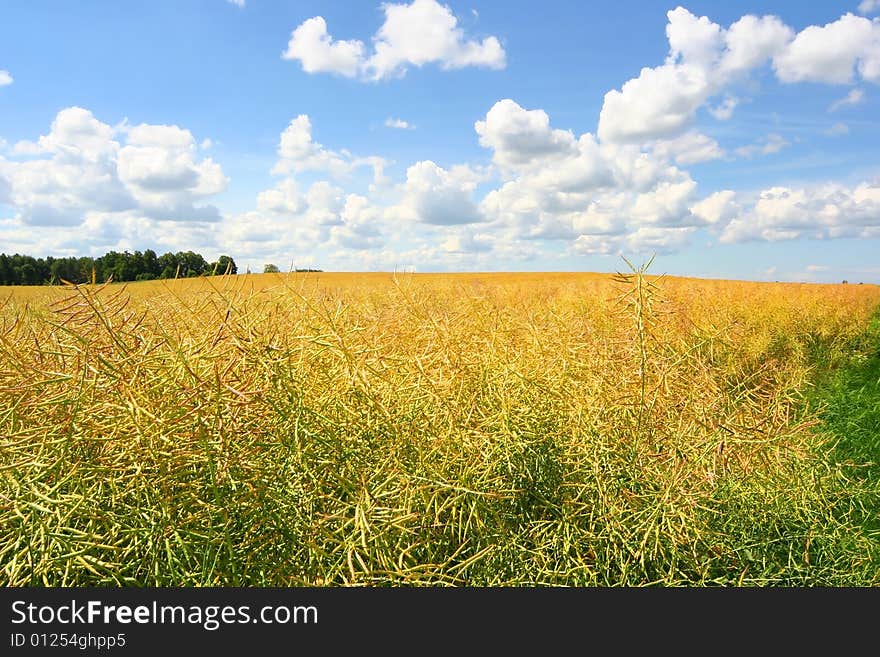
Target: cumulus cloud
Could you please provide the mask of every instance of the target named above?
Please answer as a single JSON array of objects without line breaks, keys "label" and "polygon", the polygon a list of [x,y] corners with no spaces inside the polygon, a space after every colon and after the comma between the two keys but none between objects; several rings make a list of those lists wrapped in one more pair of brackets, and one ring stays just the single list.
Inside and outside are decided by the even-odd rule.
[{"label": "cumulus cloud", "polygon": [[442,225],[468,224],[483,221],[483,217],[473,198],[474,191],[480,179],[479,175],[468,167],[462,165],[446,169],[430,161],[420,161],[409,167],[406,173],[406,181],[399,187],[402,194],[402,202],[388,209],[388,216],[393,219],[414,221],[427,224]]},{"label": "cumulus cloud", "polygon": [[192,204],[195,199],[213,195],[225,190],[228,181],[220,166],[210,159],[196,160],[196,143],[190,131],[173,126],[143,124],[126,130],[126,145],[118,150],[117,163],[119,177],[143,209],[149,214],[171,219],[176,215],[192,219],[216,219],[220,217],[215,208],[194,208]]},{"label": "cumulus cloud", "polygon": [[687,246],[691,237],[696,229],[691,227],[668,228],[648,227],[641,227],[628,234],[616,236],[590,235],[581,235],[572,243],[572,252],[578,255],[604,255],[634,253],[646,254],[651,253],[667,254],[675,252]]},{"label": "cumulus cloud", "polygon": [[279,182],[271,189],[260,192],[257,197],[256,204],[257,210],[264,213],[295,215],[305,210],[306,206],[306,199],[300,192],[297,182],[291,178],[285,178]]},{"label": "cumulus cloud", "polygon": [[5,86],[12,84],[13,78],[11,74],[6,70],[0,69],[0,87]]},{"label": "cumulus cloud", "polygon": [[476,233],[468,231],[464,232],[453,233],[441,243],[440,248],[445,252],[451,254],[472,254],[491,251],[498,239],[490,233]]},{"label": "cumulus cloud", "polygon": [[[666,30],[670,48],[665,64],[657,67],[642,69],[639,76],[628,81],[618,90],[611,90],[606,94],[600,116],[598,134],[603,141],[638,141],[672,136],[686,128],[693,120],[697,110],[739,76],[765,63],[786,44],[794,32],[774,16],[744,16],[725,30],[705,17],[696,17],[681,6],[667,13],[668,22]],[[732,98],[715,110],[720,118],[729,118],[737,101]]]},{"label": "cumulus cloud", "polygon": [[801,31],[785,49],[774,57],[774,67],[779,78],[784,82],[797,82],[806,81],[842,84],[851,82],[857,69],[865,79],[880,83],[880,23],[848,13],[837,20],[822,26],[810,26]]},{"label": "cumulus cloud", "polygon": [[667,13],[668,21],[666,28],[666,33],[670,48],[668,60],[671,62],[680,61],[700,67],[707,67],[715,63],[720,54],[722,46],[723,32],[719,25],[715,24],[706,17],[696,17],[681,6]]},{"label": "cumulus cloud", "polygon": [[[675,228],[701,224],[700,220],[691,214],[688,207],[695,193],[696,182],[668,161],[677,154],[694,153],[693,144],[665,144],[657,146],[657,151],[644,151],[636,145],[599,144],[590,132],[577,137],[572,132],[552,128],[545,111],[525,109],[509,99],[497,103],[475,127],[482,145],[493,150],[493,158],[502,178],[501,185],[487,193],[480,204],[481,211],[495,227],[519,239],[549,239],[570,240],[576,244],[575,253],[603,253],[630,244],[643,246],[649,243],[648,235],[683,235],[681,231],[642,232],[640,241],[627,242],[627,237],[643,228]],[[703,149],[708,144],[696,135],[690,140]]]},{"label": "cumulus cloud", "polygon": [[695,131],[691,131],[673,139],[656,141],[653,145],[653,152],[659,156],[667,159],[674,160],[677,164],[685,166],[718,159],[724,157],[725,153],[716,140],[704,134]]},{"label": "cumulus cloud", "polygon": [[675,135],[690,123],[699,107],[703,105],[719,84],[705,69],[688,64],[666,64],[655,68],[643,68],[639,77],[626,82],[620,90],[611,90],[606,94],[600,114],[598,134],[603,141],[633,142]]},{"label": "cumulus cloud", "polygon": [[692,214],[704,221],[707,224],[723,224],[728,222],[739,214],[740,210],[740,206],[736,201],[736,193],[731,190],[723,190],[713,193],[692,205],[690,209]]},{"label": "cumulus cloud", "polygon": [[246,256],[260,254],[275,256],[279,253],[294,251],[302,253],[312,250],[317,246],[330,240],[331,229],[345,224],[343,213],[346,201],[346,194],[344,190],[326,181],[316,181],[302,194],[297,181],[286,177],[273,188],[259,193],[254,210],[225,218],[219,232],[223,243],[234,244],[237,250]]},{"label": "cumulus cloud", "polygon": [[382,231],[381,210],[373,204],[366,197],[356,194],[349,194],[340,213],[341,223],[331,229],[330,236],[332,244],[341,248],[359,250],[374,249],[382,247],[385,243],[386,239]]},{"label": "cumulus cloud", "polygon": [[402,119],[390,117],[385,120],[384,125],[387,127],[395,129],[410,130],[415,129],[415,126],[408,122]]},{"label": "cumulus cloud", "polygon": [[456,69],[472,66],[500,69],[506,66],[506,54],[497,37],[489,36],[481,40],[469,39],[458,25],[458,20],[449,7],[434,0],[415,0],[408,4],[386,3],[382,5],[385,21],[372,38],[372,49],[369,53],[361,40],[336,40],[328,33],[326,22],[320,15],[306,20],[293,31],[286,50],[281,56],[285,59],[299,61],[306,73],[331,73],[364,80],[378,80],[403,76],[409,68],[437,64],[443,69]]},{"label": "cumulus cloud", "polygon": [[385,21],[374,37],[374,52],[365,65],[370,76],[377,79],[403,74],[409,66],[421,66],[431,63],[438,63],[443,69],[455,69],[470,66],[479,66],[497,69],[506,66],[506,55],[497,37],[490,36],[480,41],[470,40],[466,38],[450,8],[433,0],[415,0],[409,4],[384,4]]},{"label": "cumulus cloud", "polygon": [[[312,253],[321,246],[334,246],[344,249],[380,248],[385,240],[381,225],[385,209],[372,203],[366,196],[350,193],[328,180],[316,180],[305,191],[296,177],[301,172],[324,173],[339,178],[361,167],[371,167],[373,171],[371,191],[377,191],[391,183],[384,173],[387,160],[377,156],[356,157],[346,150],[334,151],[313,140],[311,120],[307,115],[300,115],[291,121],[281,134],[277,151],[278,159],[270,173],[283,176],[272,188],[259,192],[253,210],[225,218],[219,232],[221,243],[235,245],[235,250],[244,257],[261,257],[269,260],[283,260],[294,254]],[[300,254],[297,265],[311,263]]]},{"label": "cumulus cloud", "polygon": [[783,50],[794,36],[794,31],[783,23],[778,17],[770,15],[759,17],[752,15],[745,15],[735,22],[724,32],[725,52],[719,63],[721,72],[726,76],[733,74],[746,73],[762,65]]},{"label": "cumulus cloud", "polygon": [[277,151],[279,157],[278,161],[272,170],[272,174],[283,174],[308,170],[325,171],[337,176],[343,175],[351,170],[351,164],[341,155],[331,150],[325,149],[323,145],[313,140],[311,120],[308,115],[302,114],[293,119],[281,134]]},{"label": "cumulus cloud", "polygon": [[311,185],[306,194],[307,209],[305,217],[310,224],[317,226],[330,226],[342,224],[341,214],[345,201],[345,193],[343,189],[325,181],[318,181]]},{"label": "cumulus cloud", "polygon": [[388,239],[384,233],[383,208],[376,205],[366,196],[350,193],[326,181],[317,181],[302,195],[294,182],[288,179],[280,183],[273,189],[258,194],[257,209],[227,218],[220,227],[220,243],[235,245],[235,251],[245,258],[259,257],[266,261],[285,261],[294,257],[296,266],[314,263],[316,249],[334,247],[347,252],[382,248]]},{"label": "cumulus cloud", "polygon": [[496,102],[484,119],[475,123],[475,128],[481,145],[493,150],[493,162],[502,167],[510,169],[530,168],[537,164],[544,164],[547,158],[564,157],[573,154],[576,150],[576,142],[572,132],[550,128],[549,116],[542,110],[525,110],[510,98]]},{"label": "cumulus cloud", "polygon": [[864,101],[865,95],[863,90],[857,88],[851,90],[846,96],[836,101],[829,106],[828,112],[833,113],[844,107],[857,105]]},{"label": "cumulus cloud", "polygon": [[304,71],[308,73],[333,73],[348,77],[355,77],[363,70],[365,45],[359,40],[334,40],[328,33],[324,17],[318,16],[306,20],[293,31],[286,50],[282,55],[283,59],[299,61]]},{"label": "cumulus cloud", "polygon": [[858,7],[859,12],[863,14],[870,14],[880,10],[880,0],[862,0]]},{"label": "cumulus cloud", "polygon": [[50,131],[35,142],[19,142],[14,149],[16,155],[26,154],[31,158],[23,161],[0,161],[0,175],[8,181],[10,203],[17,211],[17,220],[23,224],[49,226],[72,226],[82,224],[90,215],[124,213],[156,220],[183,221],[213,221],[219,219],[219,212],[212,206],[196,206],[197,201],[224,190],[228,181],[219,165],[208,159],[197,160],[195,142],[191,133],[176,126],[148,125],[113,127],[98,120],[87,109],[73,107],[61,110],[53,121]]},{"label": "cumulus cloud", "polygon": [[839,84],[852,83],[857,77],[880,84],[880,21],[848,14],[823,26],[811,25],[797,33],[777,17],[745,15],[725,29],[704,16],[698,17],[681,7],[668,12],[666,32],[669,44],[669,54],[661,66],[643,68],[638,76],[605,94],[597,133],[602,141],[633,142],[672,137],[688,129],[703,106],[719,120],[729,119],[739,99],[728,94],[720,104],[709,105],[710,100],[753,71],[770,62],[780,82],[791,83],[807,81]]},{"label": "cumulus cloud", "polygon": [[44,152],[41,146],[35,142],[27,140],[22,140],[17,142],[13,147],[12,152],[15,155],[38,155]]},{"label": "cumulus cloud", "polygon": [[880,184],[865,182],[853,187],[832,183],[799,188],[777,186],[761,191],[751,203],[744,203],[740,213],[724,228],[720,240],[727,243],[760,240],[778,241],[805,237],[820,239],[847,237],[877,237],[880,233]]},{"label": "cumulus cloud", "polygon": [[336,151],[327,148],[313,138],[311,121],[309,115],[301,114],[292,120],[281,134],[277,150],[278,160],[270,172],[275,175],[285,175],[307,171],[324,172],[338,179],[346,176],[359,167],[371,167],[374,173],[374,184],[380,185],[386,184],[387,180],[383,173],[387,163],[385,159],[377,156],[357,157],[346,150]]}]

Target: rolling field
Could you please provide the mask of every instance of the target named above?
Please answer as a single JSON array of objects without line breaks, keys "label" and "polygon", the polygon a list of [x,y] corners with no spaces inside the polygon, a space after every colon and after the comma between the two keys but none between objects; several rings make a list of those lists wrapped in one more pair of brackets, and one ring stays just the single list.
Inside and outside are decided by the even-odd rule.
[{"label": "rolling field", "polygon": [[0,288],[0,585],[319,585],[880,585],[880,418],[878,362],[880,287],[868,285],[779,284],[655,277],[634,272],[626,276],[591,274],[266,274],[100,286]]}]

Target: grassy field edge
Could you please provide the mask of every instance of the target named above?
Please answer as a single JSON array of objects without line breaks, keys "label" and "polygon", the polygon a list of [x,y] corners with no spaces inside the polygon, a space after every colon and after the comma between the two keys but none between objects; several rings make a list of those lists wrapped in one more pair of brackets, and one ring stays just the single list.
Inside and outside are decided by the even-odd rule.
[{"label": "grassy field edge", "polygon": [[820,380],[811,396],[811,401],[820,407],[819,416],[822,421],[821,431],[829,442],[829,459],[842,481],[847,482],[853,492],[851,498],[843,501],[838,512],[841,518],[851,520],[855,526],[860,527],[864,536],[873,546],[873,562],[877,571],[871,583],[880,585],[880,309],[877,309],[859,343],[855,346],[849,364],[829,373]]}]

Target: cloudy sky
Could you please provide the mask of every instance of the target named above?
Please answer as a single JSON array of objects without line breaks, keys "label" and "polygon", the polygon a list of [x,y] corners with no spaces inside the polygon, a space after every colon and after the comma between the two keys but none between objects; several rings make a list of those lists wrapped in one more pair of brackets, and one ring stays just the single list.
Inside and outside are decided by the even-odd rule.
[{"label": "cloudy sky", "polygon": [[112,249],[196,250],[211,259],[224,252],[257,272],[269,261],[282,268],[310,266],[327,270],[514,271],[621,269],[621,254],[639,262],[656,253],[658,273],[764,280],[880,282],[880,0],[693,2],[681,6],[653,0],[563,1],[414,0],[408,3],[247,0],[155,0],[136,2],[31,0],[0,6],[0,251],[38,255],[99,255]]}]

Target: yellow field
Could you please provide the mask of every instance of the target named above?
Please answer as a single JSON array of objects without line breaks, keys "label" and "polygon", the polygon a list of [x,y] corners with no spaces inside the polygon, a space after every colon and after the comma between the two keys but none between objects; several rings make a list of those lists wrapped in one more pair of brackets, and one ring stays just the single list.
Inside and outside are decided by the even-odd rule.
[{"label": "yellow field", "polygon": [[778,284],[595,274],[361,274],[299,273],[218,277],[109,286],[0,288],[0,584],[255,584],[259,585],[424,584],[864,583],[876,580],[876,539],[867,538],[837,512],[844,486],[827,458],[828,439],[805,396],[818,376],[853,360],[880,299],[878,286]]}]

